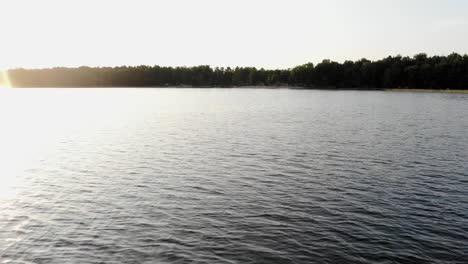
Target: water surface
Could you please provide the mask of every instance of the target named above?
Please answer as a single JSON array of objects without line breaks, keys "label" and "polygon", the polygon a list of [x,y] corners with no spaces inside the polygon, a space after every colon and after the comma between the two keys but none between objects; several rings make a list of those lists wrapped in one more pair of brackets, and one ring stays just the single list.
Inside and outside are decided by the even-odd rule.
[{"label": "water surface", "polygon": [[248,89],[26,89],[0,91],[0,260],[7,263],[351,263],[466,263],[468,254],[468,94],[445,94]]}]

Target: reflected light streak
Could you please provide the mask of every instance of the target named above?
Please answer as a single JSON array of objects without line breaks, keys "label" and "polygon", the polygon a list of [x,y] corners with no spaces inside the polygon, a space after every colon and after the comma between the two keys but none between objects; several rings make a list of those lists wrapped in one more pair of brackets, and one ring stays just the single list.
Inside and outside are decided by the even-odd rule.
[{"label": "reflected light streak", "polygon": [[[99,147],[102,140],[119,140],[119,135],[112,131],[120,131],[122,126],[132,128],[137,122],[146,122],[143,116],[146,107],[153,104],[152,100],[142,101],[129,90],[99,89],[56,89],[27,88],[23,89],[0,89],[0,203],[9,199],[19,199],[19,190],[28,190],[28,172],[45,166],[74,153],[70,150],[79,151],[82,144]],[[128,114],[133,112],[142,112],[142,114]]]},{"label": "reflected light streak", "polygon": [[11,83],[8,76],[8,72],[6,70],[4,71],[0,71],[0,87],[3,88],[12,88]]}]

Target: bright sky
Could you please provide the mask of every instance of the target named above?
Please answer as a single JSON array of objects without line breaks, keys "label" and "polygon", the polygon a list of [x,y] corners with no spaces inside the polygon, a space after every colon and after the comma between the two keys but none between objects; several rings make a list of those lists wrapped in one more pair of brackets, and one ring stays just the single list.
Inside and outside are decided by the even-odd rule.
[{"label": "bright sky", "polygon": [[379,59],[389,55],[413,55],[420,52],[443,55],[453,52],[468,53],[468,1],[462,0],[146,0],[0,0],[0,68],[24,67],[141,65],[139,64],[174,66],[208,64],[214,66],[253,66],[269,68],[286,68],[309,62],[318,62],[325,58],[339,61],[362,58]]}]

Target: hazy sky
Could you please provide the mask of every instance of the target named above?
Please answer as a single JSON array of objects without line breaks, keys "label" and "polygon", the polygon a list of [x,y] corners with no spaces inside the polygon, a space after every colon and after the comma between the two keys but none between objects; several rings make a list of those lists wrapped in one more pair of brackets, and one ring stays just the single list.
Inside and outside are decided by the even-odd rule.
[{"label": "hazy sky", "polygon": [[209,64],[215,66],[253,66],[271,68],[286,68],[311,61],[315,63],[327,58],[338,61],[363,58],[378,59],[388,55],[413,55],[420,52],[443,55],[453,52],[468,53],[468,1],[463,0],[256,0],[69,0],[0,0],[0,68],[95,65],[124,65],[155,64],[173,66]]}]

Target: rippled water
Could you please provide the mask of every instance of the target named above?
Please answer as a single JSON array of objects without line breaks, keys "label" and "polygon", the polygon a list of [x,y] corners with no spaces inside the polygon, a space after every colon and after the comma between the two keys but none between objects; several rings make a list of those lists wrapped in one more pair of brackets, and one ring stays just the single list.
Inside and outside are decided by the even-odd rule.
[{"label": "rippled water", "polygon": [[346,263],[468,263],[468,94],[445,94],[246,89],[126,89],[72,90],[46,89],[42,90],[6,90],[0,92],[0,173],[0,260],[7,263]]}]

